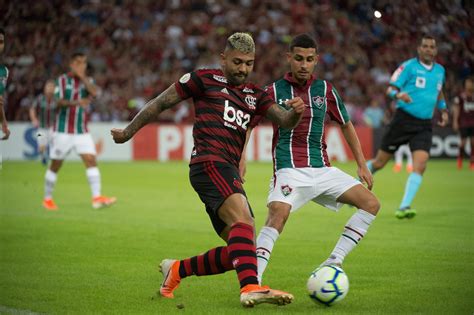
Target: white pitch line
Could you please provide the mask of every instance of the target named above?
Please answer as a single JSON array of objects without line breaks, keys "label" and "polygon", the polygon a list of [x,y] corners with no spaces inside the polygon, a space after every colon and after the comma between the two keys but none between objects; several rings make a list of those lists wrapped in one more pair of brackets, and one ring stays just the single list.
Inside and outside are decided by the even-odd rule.
[{"label": "white pitch line", "polygon": [[0,313],[2,314],[7,313],[5,314],[20,315],[44,315],[44,313],[39,313],[28,310],[25,310],[17,309],[1,305],[0,306]]}]

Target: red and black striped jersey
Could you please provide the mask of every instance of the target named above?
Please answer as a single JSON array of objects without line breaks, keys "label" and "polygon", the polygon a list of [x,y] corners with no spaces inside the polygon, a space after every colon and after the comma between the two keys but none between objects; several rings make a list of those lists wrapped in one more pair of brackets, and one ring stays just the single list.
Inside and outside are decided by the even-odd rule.
[{"label": "red and black striped jersey", "polygon": [[269,107],[274,103],[270,96],[264,91],[252,83],[248,83],[237,86],[230,85],[222,71],[217,69],[202,69],[183,75],[175,85],[177,91],[182,99],[193,98],[195,109],[195,119],[193,130],[194,147],[192,152],[190,164],[206,161],[218,161],[230,163],[238,167],[244,145],[247,129],[255,115],[260,115],[264,116]]},{"label": "red and black striped jersey", "polygon": [[458,121],[460,128],[469,128],[474,127],[474,97],[471,96],[464,92],[454,98],[454,104],[460,107],[460,112]]}]

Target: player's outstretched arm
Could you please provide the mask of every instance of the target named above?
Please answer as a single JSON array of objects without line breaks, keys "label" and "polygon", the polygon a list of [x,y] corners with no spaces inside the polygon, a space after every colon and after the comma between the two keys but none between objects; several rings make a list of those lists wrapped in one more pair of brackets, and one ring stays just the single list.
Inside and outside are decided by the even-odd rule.
[{"label": "player's outstretched arm", "polygon": [[353,125],[350,121],[345,124],[341,126],[341,130],[353,154],[355,159],[358,166],[357,172],[359,177],[361,181],[366,183],[369,190],[371,190],[373,185],[373,177],[366,165],[366,163],[359,140]]},{"label": "player's outstretched arm", "polygon": [[161,112],[174,106],[182,100],[175,88],[174,83],[171,86],[155,98],[149,101],[139,113],[132,120],[125,129],[119,129],[115,128],[111,130],[112,137],[116,143],[124,143],[130,139],[145,125],[156,120]]},{"label": "player's outstretched arm", "polygon": [[273,104],[268,110],[266,114],[266,118],[286,129],[290,129],[297,126],[301,118],[303,113],[306,106],[303,101],[300,97],[296,97],[286,102],[287,107],[288,106],[292,108],[290,110],[286,110],[277,105],[278,104]]}]

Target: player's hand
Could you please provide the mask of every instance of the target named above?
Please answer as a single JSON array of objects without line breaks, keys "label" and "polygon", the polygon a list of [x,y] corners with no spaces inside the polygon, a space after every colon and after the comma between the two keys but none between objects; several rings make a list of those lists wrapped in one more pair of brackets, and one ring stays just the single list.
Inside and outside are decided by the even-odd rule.
[{"label": "player's hand", "polygon": [[360,167],[359,167],[357,171],[359,178],[362,183],[366,183],[369,190],[372,190],[373,184],[373,176],[365,164]]},{"label": "player's hand", "polygon": [[405,92],[399,92],[397,95],[397,99],[399,99],[405,102],[406,103],[410,103],[412,102],[412,98]]},{"label": "player's hand", "polygon": [[304,111],[306,106],[303,101],[300,97],[296,97],[287,101],[286,100],[286,105],[292,107],[296,114],[302,114]]},{"label": "player's hand", "polygon": [[115,143],[124,143],[128,141],[131,137],[131,135],[124,129],[113,128],[112,130],[111,128],[111,134]]},{"label": "player's hand", "polygon": [[80,107],[84,107],[84,108],[88,106],[90,104],[90,100],[87,96],[87,98],[80,99],[79,101],[79,105]]},{"label": "player's hand", "polygon": [[10,130],[8,129],[8,125],[4,122],[2,125],[2,131],[4,134],[4,136],[0,139],[3,140],[7,140],[9,138],[10,134]]},{"label": "player's hand", "polygon": [[80,65],[73,65],[75,64],[71,65],[71,69],[73,74],[77,77],[82,80],[86,79],[86,66]]},{"label": "player's hand", "polygon": [[448,124],[449,120],[449,115],[447,111],[442,111],[441,116],[441,121],[438,122],[438,125],[442,127],[444,127]]}]

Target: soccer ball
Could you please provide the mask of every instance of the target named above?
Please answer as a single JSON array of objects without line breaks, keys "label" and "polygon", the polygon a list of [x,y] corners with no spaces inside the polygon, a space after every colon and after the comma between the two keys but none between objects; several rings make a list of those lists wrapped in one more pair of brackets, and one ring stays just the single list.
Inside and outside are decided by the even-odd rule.
[{"label": "soccer ball", "polygon": [[349,283],[348,278],[344,271],[340,267],[332,265],[325,265],[318,268],[312,272],[307,282],[307,288],[311,299],[320,303],[330,306],[342,300],[347,295],[349,288]]}]

